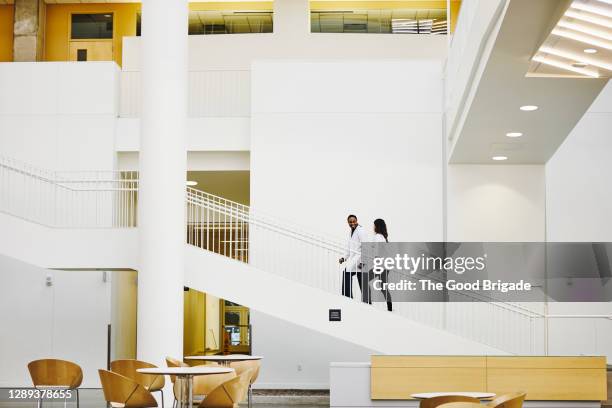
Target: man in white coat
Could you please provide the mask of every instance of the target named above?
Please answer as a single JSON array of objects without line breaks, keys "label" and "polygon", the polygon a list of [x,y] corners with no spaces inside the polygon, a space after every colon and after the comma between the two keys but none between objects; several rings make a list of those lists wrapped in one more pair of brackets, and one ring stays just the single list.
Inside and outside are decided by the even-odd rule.
[{"label": "man in white coat", "polygon": [[367,271],[363,271],[363,265],[361,261],[361,244],[368,241],[366,232],[362,226],[358,224],[358,220],[356,216],[352,214],[347,217],[347,222],[350,228],[350,233],[347,245],[347,249],[345,255],[339,259],[339,263],[341,264],[346,262],[343,274],[342,287],[342,295],[352,298],[352,288],[353,276],[357,276],[362,296],[362,302],[371,303],[368,275]]}]

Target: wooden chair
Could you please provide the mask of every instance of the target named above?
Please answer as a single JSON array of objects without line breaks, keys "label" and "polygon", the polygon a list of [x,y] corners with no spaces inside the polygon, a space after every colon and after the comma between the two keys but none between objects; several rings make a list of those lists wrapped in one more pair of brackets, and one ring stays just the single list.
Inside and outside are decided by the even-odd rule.
[{"label": "wooden chair", "polygon": [[493,408],[522,408],[526,393],[522,392],[517,392],[515,393],[505,394],[497,397],[492,401],[485,406]]},{"label": "wooden chair", "polygon": [[435,408],[439,407],[444,404],[452,403],[457,402],[461,402],[472,403],[480,405],[480,400],[471,397],[463,396],[454,396],[450,395],[448,396],[440,396],[424,399],[420,401],[419,408]]},{"label": "wooden chair", "polygon": [[124,376],[113,372],[100,369],[98,371],[105,399],[113,408],[149,408],[158,406],[156,401],[152,394],[136,381]]},{"label": "wooden chair", "polygon": [[[28,368],[34,387],[38,389],[56,389],[73,390],[76,392],[77,408],[80,404],[78,387],[82,384],[83,375],[81,367],[75,363],[68,361],[56,359],[39,359],[28,363]],[[39,408],[42,404],[42,399],[39,399],[38,404]]]},{"label": "wooden chair", "polygon": [[[526,394],[521,392],[517,393],[506,394],[498,397],[484,406],[490,408],[522,408],[523,404]],[[464,402],[451,402],[453,403],[444,404],[438,407],[441,408],[483,408],[483,405],[478,403]]]},{"label": "wooden chair", "polygon": [[153,364],[133,359],[124,359],[111,362],[111,371],[122,375],[135,381],[141,385],[151,393],[156,392],[161,392],[162,408],[164,407],[164,402],[163,388],[165,385],[165,378],[161,375],[154,375],[142,374],[136,371],[142,368],[154,368],[158,367]]},{"label": "wooden chair", "polygon": [[238,408],[238,404],[243,401],[247,393],[250,378],[253,376],[252,368],[245,371],[240,375],[221,384],[216,388],[199,404],[199,408]]},{"label": "wooden chair", "polygon": [[248,370],[252,370],[251,378],[249,379],[249,383],[247,392],[248,406],[250,408],[252,403],[252,387],[253,383],[257,380],[260,370],[261,364],[260,360],[246,360],[244,361],[238,361],[230,363],[230,367],[236,371],[236,375],[241,375],[244,371]]},{"label": "wooden chair", "polygon": [[[182,385],[176,381],[176,376],[170,375],[170,379],[173,385],[173,393],[174,395],[173,408],[178,404],[179,388]],[[187,367],[189,365],[180,360],[167,356],[165,359],[168,367]],[[194,401],[201,401],[203,397],[199,397],[194,393]]]},{"label": "wooden chair", "polygon": [[477,403],[469,402],[452,402],[450,403],[446,403],[439,406],[439,408],[481,408],[486,407],[479,402]]}]

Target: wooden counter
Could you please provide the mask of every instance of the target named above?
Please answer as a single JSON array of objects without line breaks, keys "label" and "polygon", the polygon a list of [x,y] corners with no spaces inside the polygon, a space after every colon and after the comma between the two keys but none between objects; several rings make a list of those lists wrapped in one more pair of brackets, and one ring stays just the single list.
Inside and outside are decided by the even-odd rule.
[{"label": "wooden counter", "polygon": [[375,356],[371,357],[371,398],[383,400],[405,400],[413,393],[455,391],[475,391],[492,392],[498,394],[520,391],[527,392],[527,400],[586,401],[599,401],[607,399],[606,365],[605,357],[488,356]]}]

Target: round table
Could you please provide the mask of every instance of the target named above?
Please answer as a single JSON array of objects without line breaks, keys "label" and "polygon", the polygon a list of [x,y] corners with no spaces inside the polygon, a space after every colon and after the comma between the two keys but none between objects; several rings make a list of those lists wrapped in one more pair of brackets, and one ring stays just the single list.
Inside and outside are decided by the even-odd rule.
[{"label": "round table", "polygon": [[264,358],[260,356],[245,355],[243,354],[231,354],[229,355],[203,355],[187,356],[183,359],[187,360],[208,361],[218,362],[223,366],[229,366],[231,362],[245,361],[254,360],[260,360]]},{"label": "round table", "polygon": [[442,396],[463,396],[475,398],[480,400],[495,397],[496,395],[495,393],[485,392],[432,392],[428,393],[421,393],[411,394],[411,397],[417,399],[425,399]]},{"label": "round table", "polygon": [[198,367],[167,367],[145,368],[137,369],[137,372],[144,374],[161,375],[173,375],[177,377],[177,380],[187,381],[188,389],[188,405],[185,405],[184,399],[182,394],[183,392],[183,386],[179,387],[180,392],[179,403],[181,408],[186,407],[191,408],[193,403],[193,377],[203,375],[222,374],[232,372],[232,368],[225,367],[203,366]]},{"label": "round table", "polygon": [[[186,360],[208,361],[217,362],[223,366],[229,367],[231,362],[245,361],[256,360],[260,360],[264,358],[260,356],[256,356],[241,354],[231,354],[229,355],[203,355],[187,356],[183,358]],[[251,384],[249,384],[249,390],[248,388],[247,398],[248,408],[252,408],[252,393]]]}]

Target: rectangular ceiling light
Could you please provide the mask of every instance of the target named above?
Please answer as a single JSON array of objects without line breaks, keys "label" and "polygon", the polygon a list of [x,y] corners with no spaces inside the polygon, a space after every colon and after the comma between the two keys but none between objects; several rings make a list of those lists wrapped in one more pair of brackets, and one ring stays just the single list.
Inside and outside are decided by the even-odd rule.
[{"label": "rectangular ceiling light", "polygon": [[555,28],[552,32],[553,35],[555,35],[566,38],[585,43],[586,44],[610,50],[612,50],[612,43],[608,42],[604,40],[599,40],[590,36],[585,35],[578,33],[566,30]]},{"label": "rectangular ceiling light", "polygon": [[612,71],[612,65],[584,55],[578,55],[570,52],[564,51],[550,47],[543,46],[540,51],[544,53],[553,55],[575,61],[580,62],[597,67]]},{"label": "rectangular ceiling light", "polygon": [[580,24],[562,20],[558,22],[558,27],[560,27],[580,32],[592,36],[601,38],[608,41],[612,40],[612,34],[607,32],[587,27],[581,24]]},{"label": "rectangular ceiling light", "polygon": [[612,18],[612,12],[609,8],[601,7],[596,6],[589,4],[574,2],[571,6],[571,8],[575,8],[576,9],[581,10],[600,15],[607,17]]},{"label": "rectangular ceiling light", "polygon": [[608,19],[604,17],[600,17],[590,14],[586,14],[572,9],[568,9],[565,13],[565,16],[593,24],[599,25],[608,28],[612,27],[612,19]]},{"label": "rectangular ceiling light", "polygon": [[533,57],[533,61],[558,68],[577,73],[591,77],[595,78],[599,77],[598,73],[588,70],[580,68],[574,67],[571,65],[563,62],[540,56]]}]

